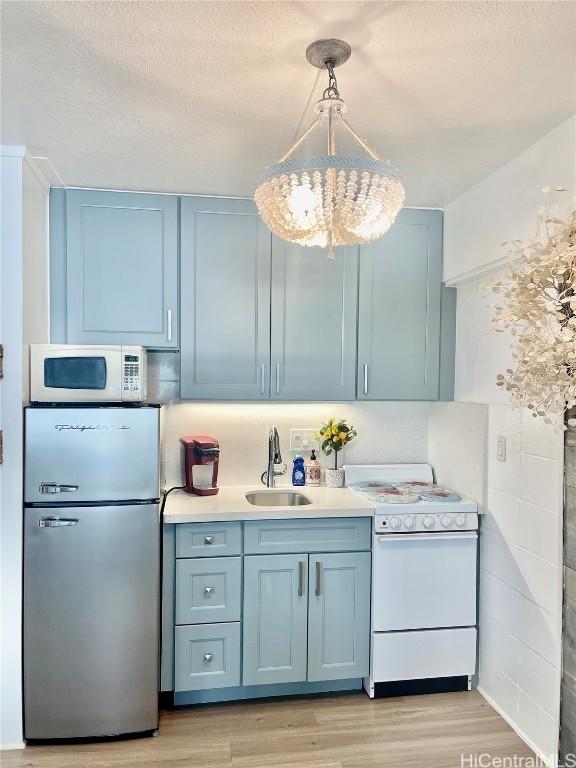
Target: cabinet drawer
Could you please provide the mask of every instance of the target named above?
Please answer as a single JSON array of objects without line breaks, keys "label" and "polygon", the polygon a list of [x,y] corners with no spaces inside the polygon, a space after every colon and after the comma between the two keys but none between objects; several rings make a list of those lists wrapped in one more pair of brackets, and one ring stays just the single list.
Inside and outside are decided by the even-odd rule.
[{"label": "cabinet drawer", "polygon": [[176,692],[236,686],[240,685],[240,623],[222,623],[175,627],[175,667],[174,688]]},{"label": "cabinet drawer", "polygon": [[241,608],[241,557],[224,557],[222,558],[208,558],[180,559],[176,561],[176,594],[175,623],[179,625],[185,624],[239,621]]},{"label": "cabinet drawer", "polygon": [[355,551],[370,550],[371,544],[371,520],[367,518],[330,518],[326,519],[249,521],[244,524],[244,550],[246,554]]},{"label": "cabinet drawer", "polygon": [[229,523],[204,523],[178,524],[176,532],[176,558],[202,557],[216,557],[226,555],[241,555],[241,522],[231,522]]}]

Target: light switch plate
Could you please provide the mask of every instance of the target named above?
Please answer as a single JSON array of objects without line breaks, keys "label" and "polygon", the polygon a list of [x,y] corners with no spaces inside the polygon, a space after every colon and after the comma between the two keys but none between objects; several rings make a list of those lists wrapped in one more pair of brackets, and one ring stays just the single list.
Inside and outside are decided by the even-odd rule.
[{"label": "light switch plate", "polygon": [[313,429],[290,428],[290,450],[298,452],[301,451],[305,451],[318,450],[318,441],[313,438],[317,430]]},{"label": "light switch plate", "polygon": [[502,462],[506,462],[506,437],[498,435],[497,438],[496,452],[496,456],[497,460]]}]

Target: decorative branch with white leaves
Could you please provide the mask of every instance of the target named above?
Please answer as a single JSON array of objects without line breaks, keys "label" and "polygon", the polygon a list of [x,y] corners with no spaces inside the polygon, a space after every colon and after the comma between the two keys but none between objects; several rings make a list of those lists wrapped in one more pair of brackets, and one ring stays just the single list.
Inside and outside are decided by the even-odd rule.
[{"label": "decorative branch with white leaves", "polygon": [[[507,276],[492,283],[491,288],[499,297],[493,321],[496,331],[508,330],[513,337],[512,352],[515,366],[498,375],[496,384],[509,392],[513,404],[527,407],[535,418],[541,417],[547,423],[563,424],[565,412],[576,405],[576,210],[565,219],[557,218],[557,206],[552,204],[550,196],[547,206],[539,211],[536,235],[527,243],[517,240],[502,244],[509,246],[509,255],[515,260]],[[544,192],[551,196],[550,188],[544,188]],[[553,191],[563,191],[561,187]]]}]

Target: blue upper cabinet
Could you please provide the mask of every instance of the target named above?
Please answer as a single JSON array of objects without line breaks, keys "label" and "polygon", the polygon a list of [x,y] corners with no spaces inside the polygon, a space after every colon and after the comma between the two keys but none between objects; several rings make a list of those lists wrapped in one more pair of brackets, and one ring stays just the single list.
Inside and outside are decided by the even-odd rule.
[{"label": "blue upper cabinet", "polygon": [[390,400],[435,400],[439,398],[442,273],[442,212],[433,210],[402,209],[395,224],[384,237],[360,248],[358,351],[358,374],[357,399]]},{"label": "blue upper cabinet", "polygon": [[274,237],[272,242],[271,395],[273,400],[298,401],[355,400],[356,388],[356,352],[358,248],[337,248],[335,261],[327,260],[326,249],[299,246]]},{"label": "blue upper cabinet", "polygon": [[182,399],[226,401],[269,401],[424,400],[453,399],[454,372],[455,290],[442,287],[442,212],[428,209],[403,209],[387,235],[367,245],[337,248],[335,261],[327,260],[325,249],[299,246],[273,237],[260,219],[252,200],[234,198],[188,197],[79,189],[52,189],[50,199],[51,342],[67,343],[144,345],[153,349],[181,349],[181,395]]},{"label": "blue upper cabinet", "polygon": [[253,201],[240,199],[185,197],[181,199],[181,398],[221,400],[267,400],[270,396],[270,281],[271,235],[258,216]]},{"label": "blue upper cabinet", "polygon": [[[178,198],[173,196],[89,190],[66,190],[65,195],[65,227],[60,220],[51,235],[53,326],[53,341],[93,344],[131,344],[159,348],[178,348]],[[63,198],[62,191],[52,199],[51,224],[60,216]],[[65,318],[55,318],[55,312],[65,313]],[[61,270],[64,253],[65,271]]]}]

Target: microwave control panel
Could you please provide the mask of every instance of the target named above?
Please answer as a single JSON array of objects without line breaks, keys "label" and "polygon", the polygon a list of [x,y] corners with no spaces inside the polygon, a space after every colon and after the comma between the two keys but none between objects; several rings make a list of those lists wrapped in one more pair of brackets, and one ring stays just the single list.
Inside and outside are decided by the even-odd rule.
[{"label": "microwave control panel", "polygon": [[123,399],[127,400],[131,399],[138,400],[142,399],[143,382],[142,369],[143,362],[142,356],[138,354],[124,353],[123,358],[122,387],[123,395]]}]

